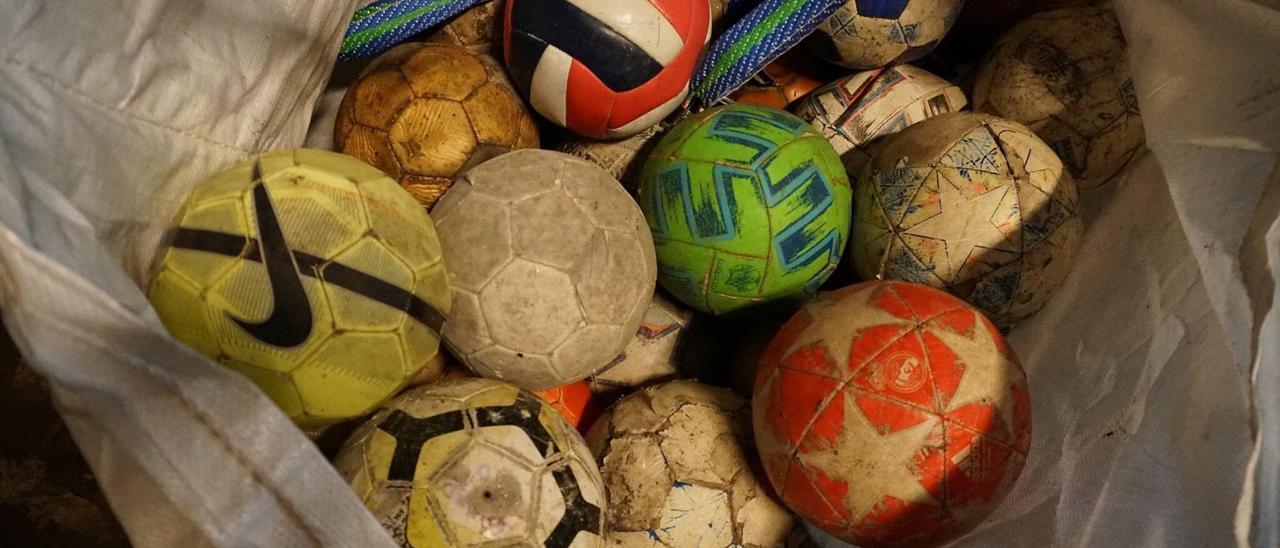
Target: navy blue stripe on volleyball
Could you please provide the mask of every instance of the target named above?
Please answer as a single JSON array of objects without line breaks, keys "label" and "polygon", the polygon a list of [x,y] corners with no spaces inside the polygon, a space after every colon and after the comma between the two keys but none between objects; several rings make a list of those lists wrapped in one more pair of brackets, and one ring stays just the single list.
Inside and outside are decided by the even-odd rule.
[{"label": "navy blue stripe on volleyball", "polygon": [[517,30],[513,30],[507,37],[510,42],[510,57],[506,61],[508,70],[516,87],[528,93],[531,89],[532,77],[543,54],[547,45],[544,41]]},{"label": "navy blue stripe on volleyball", "polygon": [[872,18],[891,19],[897,19],[902,15],[911,0],[856,0],[857,14],[863,16]]},{"label": "navy blue stripe on volleyball", "polygon": [[[794,46],[811,33],[825,20],[844,4],[844,0],[811,0],[791,15],[771,33],[753,44],[749,40],[749,32],[763,24],[769,15],[785,8],[785,0],[765,0],[733,25],[713,43],[692,79],[693,99],[690,106],[695,109],[715,104],[743,85],[768,64]],[[713,78],[711,73],[716,64],[722,59],[744,49],[748,51],[729,70]]]},{"label": "navy blue stripe on volleyball", "polygon": [[[614,92],[623,92],[636,88],[651,80],[661,72],[663,65],[634,43],[605,23],[585,12],[567,0],[508,0],[515,3],[511,8],[512,34],[520,33],[551,46],[555,47],[581,63]],[[533,71],[525,66],[512,71]]]}]

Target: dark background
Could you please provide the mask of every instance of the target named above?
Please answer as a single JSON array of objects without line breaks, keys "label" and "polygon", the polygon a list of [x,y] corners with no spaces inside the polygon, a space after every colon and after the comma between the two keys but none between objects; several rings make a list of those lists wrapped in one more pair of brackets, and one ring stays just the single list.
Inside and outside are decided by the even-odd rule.
[{"label": "dark background", "polygon": [[126,536],[110,510],[93,476],[52,403],[48,385],[40,376],[24,364],[6,330],[0,326],[0,546],[42,547],[49,546],[129,546]]}]

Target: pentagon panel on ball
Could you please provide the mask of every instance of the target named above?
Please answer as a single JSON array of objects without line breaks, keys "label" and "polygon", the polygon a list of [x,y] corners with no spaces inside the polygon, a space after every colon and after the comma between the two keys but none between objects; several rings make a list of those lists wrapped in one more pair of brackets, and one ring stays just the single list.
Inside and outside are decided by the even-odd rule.
[{"label": "pentagon panel on ball", "polygon": [[815,90],[795,107],[794,112],[801,118],[809,121],[829,139],[851,176],[856,176],[871,156],[864,150],[874,139],[898,132],[915,123],[939,114],[958,111],[968,103],[964,95],[958,87],[922,69],[909,65],[899,65],[853,74]]},{"label": "pentagon panel on ball", "polygon": [[949,294],[918,284],[870,281],[818,296],[782,327],[761,359],[752,405],[755,438],[766,473],[783,502],[803,518],[830,534],[859,546],[938,546],[980,524],[1000,503],[1021,473],[1031,442],[1031,401],[1023,368],[995,326],[977,310]]},{"label": "pentagon panel on ball", "polygon": [[816,52],[831,62],[854,69],[869,69],[919,59],[934,49],[954,24],[965,0],[847,0],[832,17],[823,22],[813,34],[808,42]]},{"label": "pentagon panel on ball", "polygon": [[542,150],[521,150],[497,157],[464,173],[433,211],[454,291],[454,311],[441,333],[452,351],[479,375],[508,381],[531,390],[543,390],[582,379],[616,359],[633,337],[652,298],[656,273],[653,243],[638,206],[611,175],[587,161],[565,154]]},{"label": "pentagon panel on ball", "polygon": [[465,167],[510,149],[539,147],[536,124],[495,63],[490,63],[456,45],[411,43],[396,47],[375,60],[349,88],[340,107],[335,125],[335,142],[338,150],[366,161],[389,173],[424,206],[431,208]]},{"label": "pentagon panel on ball", "polygon": [[684,101],[693,71],[710,34],[709,2],[700,0],[507,0],[504,49],[506,62],[519,89],[524,92],[535,110],[556,124],[591,138],[617,138],[633,135],[661,121]]},{"label": "pentagon panel on ball", "polygon": [[771,301],[812,295],[834,270],[848,236],[851,188],[838,156],[824,137],[799,118],[780,110],[752,105],[732,105],[706,110],[674,126],[654,149],[642,172],[639,200],[652,231],[659,259],[659,279],[665,288],[687,305],[707,313],[720,314]]},{"label": "pentagon panel on ball", "polygon": [[857,183],[850,258],[863,279],[879,278],[916,282],[952,292],[983,310],[998,325],[1005,328],[1039,310],[1070,272],[1084,230],[1077,212],[1077,193],[1074,183],[1052,150],[1023,125],[983,114],[951,113],[931,118],[883,140]]},{"label": "pentagon panel on ball", "polygon": [[159,317],[175,338],[250,378],[301,427],[316,428],[368,413],[411,381],[438,378],[443,362],[438,357],[441,324],[450,307],[450,289],[435,231],[425,211],[388,176],[359,160],[335,153],[302,149],[267,153],[226,170],[193,190],[169,235],[167,247],[161,250],[147,294]]},{"label": "pentagon panel on ball", "polygon": [[974,103],[976,109],[998,115],[1027,125],[1059,155],[1082,190],[1094,189],[1112,179],[1144,145],[1145,135],[1126,55],[1126,44],[1119,24],[1110,8],[1085,7],[1059,10],[1038,14],[1020,23],[1000,38],[979,67],[974,84]]},{"label": "pentagon panel on ball", "polygon": [[436,383],[404,393],[363,425],[348,439],[333,464],[400,547],[535,546],[553,548],[598,548],[604,546],[604,517],[607,507],[600,472],[580,436],[555,409],[532,394],[498,381],[474,378]]},{"label": "pentagon panel on ball", "polygon": [[747,402],[727,390],[688,381],[675,381],[628,395],[604,413],[587,434],[587,442],[600,467],[610,504],[607,514],[608,541],[612,546],[666,548],[760,548],[781,546],[796,523],[795,518],[773,498],[754,464],[755,452],[751,440]]}]

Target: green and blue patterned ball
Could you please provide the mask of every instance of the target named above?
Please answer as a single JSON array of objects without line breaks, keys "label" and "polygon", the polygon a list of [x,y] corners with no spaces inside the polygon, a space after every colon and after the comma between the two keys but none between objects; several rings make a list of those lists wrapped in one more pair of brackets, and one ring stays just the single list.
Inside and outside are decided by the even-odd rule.
[{"label": "green and blue patterned ball", "polygon": [[839,158],[827,140],[802,120],[781,110],[751,105],[729,105],[691,116],[672,129],[653,150],[641,173],[639,199],[656,243],[660,284],[682,301],[699,310],[717,315],[774,300],[811,296],[836,268],[848,237],[851,212],[851,187]]}]

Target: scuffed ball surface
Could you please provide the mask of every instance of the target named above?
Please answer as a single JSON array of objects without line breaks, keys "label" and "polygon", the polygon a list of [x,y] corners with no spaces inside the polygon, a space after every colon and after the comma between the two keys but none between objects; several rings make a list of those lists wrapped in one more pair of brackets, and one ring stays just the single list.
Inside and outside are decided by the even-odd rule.
[{"label": "scuffed ball surface", "polygon": [[976,526],[999,504],[1021,472],[1031,440],[1030,399],[1022,367],[995,327],[974,308],[944,292],[916,284],[896,282],[866,282],[821,295],[793,317],[775,337],[761,361],[752,402],[755,435],[765,470],[783,501],[800,516],[833,535],[862,546],[934,546],[953,539]]},{"label": "scuffed ball surface", "polygon": [[675,381],[630,394],[605,413],[588,434],[588,444],[600,463],[611,504],[608,519],[611,546],[704,547],[761,547],[781,545],[795,524],[794,518],[767,493],[750,461],[754,458],[746,401],[726,390],[688,381]]},{"label": "scuffed ball surface", "polygon": [[531,545],[582,548],[603,546],[603,516],[607,507],[599,471],[580,437],[560,413],[534,395],[509,384],[485,379],[462,379],[428,385],[403,394],[355,432],[336,458],[334,465],[400,546],[426,547],[449,546]]}]

